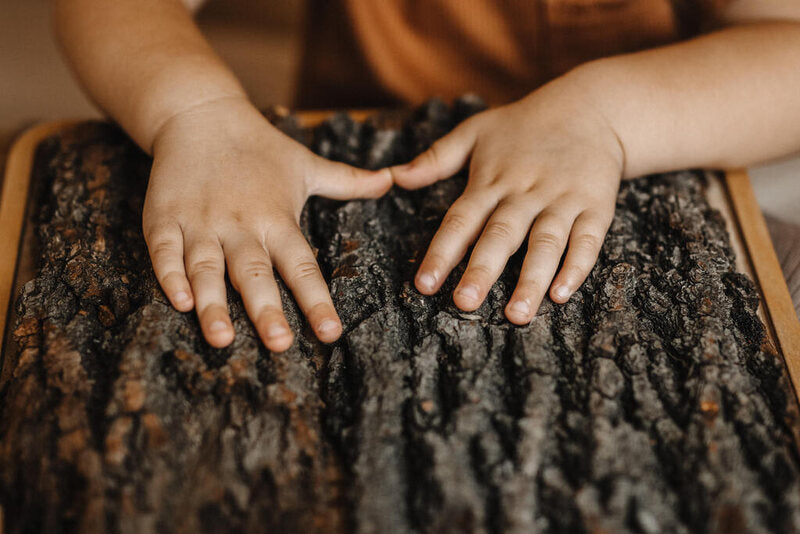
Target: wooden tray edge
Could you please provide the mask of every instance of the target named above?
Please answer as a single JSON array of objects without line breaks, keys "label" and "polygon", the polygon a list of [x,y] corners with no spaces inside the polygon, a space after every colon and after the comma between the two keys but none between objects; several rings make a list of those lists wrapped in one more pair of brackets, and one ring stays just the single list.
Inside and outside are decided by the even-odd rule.
[{"label": "wooden tray edge", "polygon": [[[796,312],[762,212],[758,204],[746,169],[734,169],[725,172],[725,183],[740,232],[746,243],[746,250],[761,292],[766,314],[773,329],[796,395],[800,398],[800,321]],[[747,221],[746,225],[741,221]]]}]

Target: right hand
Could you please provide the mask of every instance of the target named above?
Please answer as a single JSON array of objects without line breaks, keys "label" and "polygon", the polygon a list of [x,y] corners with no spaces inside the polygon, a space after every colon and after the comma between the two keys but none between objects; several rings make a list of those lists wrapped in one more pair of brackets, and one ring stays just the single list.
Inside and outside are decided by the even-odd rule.
[{"label": "right hand", "polygon": [[284,351],[292,344],[293,334],[284,315],[279,291],[272,270],[277,268],[318,338],[325,343],[337,340],[343,329],[314,256],[298,225],[300,213],[309,195],[319,195],[335,199],[370,198],[382,196],[393,184],[388,170],[372,172],[325,160],[277,130],[244,98],[226,98],[203,104],[171,117],[160,129],[153,144],[154,159],[143,212],[143,229],[156,277],[173,306],[183,313],[195,308],[206,340],[214,347],[225,347],[233,341],[234,331],[226,303],[225,271],[226,263],[232,285],[240,292],[247,312],[266,347],[274,351]]}]

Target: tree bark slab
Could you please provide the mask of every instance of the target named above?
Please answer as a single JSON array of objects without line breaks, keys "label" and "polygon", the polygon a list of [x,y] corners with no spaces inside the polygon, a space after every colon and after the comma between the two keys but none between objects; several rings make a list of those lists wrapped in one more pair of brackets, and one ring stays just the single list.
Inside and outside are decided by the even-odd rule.
[{"label": "tree bark slab", "polygon": [[[620,190],[615,217],[598,262],[587,281],[565,306],[546,302],[529,326],[511,326],[501,313],[519,273],[521,255],[515,256],[483,305],[474,313],[459,312],[449,298],[463,263],[435,297],[423,297],[411,285],[415,268],[447,208],[464,187],[464,175],[417,192],[392,191],[382,199],[345,203],[313,198],[302,218],[302,227],[316,249],[346,333],[331,347],[316,342],[288,292],[280,285],[291,326],[301,334],[290,350],[274,355],[261,346],[237,295],[229,288],[229,302],[237,334],[231,347],[215,351],[204,342],[195,316],[172,310],[154,278],[140,229],[140,215],[150,162],[118,129],[103,123],[86,123],[41,145],[34,177],[45,184],[36,216],[42,259],[38,276],[24,287],[14,336],[21,348],[7,366],[0,392],[0,493],[9,532],[700,532],[800,532],[800,461],[789,424],[794,402],[780,359],[762,349],[764,330],[756,315],[758,296],[747,276],[737,273],[723,219],[706,203],[702,173],[684,172],[626,182]],[[416,111],[403,128],[391,129],[379,118],[360,124],[339,115],[312,131],[300,129],[291,117],[273,117],[280,127],[327,157],[370,168],[407,160],[481,106],[466,97],[450,107],[435,101]]]}]

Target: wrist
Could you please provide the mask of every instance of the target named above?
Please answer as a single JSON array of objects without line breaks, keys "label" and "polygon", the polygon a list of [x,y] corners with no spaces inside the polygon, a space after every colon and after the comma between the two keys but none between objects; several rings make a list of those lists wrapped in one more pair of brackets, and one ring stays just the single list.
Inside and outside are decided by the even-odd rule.
[{"label": "wrist", "polygon": [[592,62],[578,67],[564,75],[553,80],[527,97],[534,101],[542,99],[543,105],[558,112],[557,122],[574,136],[576,140],[602,152],[615,162],[621,177],[626,175],[627,159],[626,147],[619,133],[614,109],[608,102],[609,93],[606,86],[606,74],[601,65]]},{"label": "wrist", "polygon": [[174,140],[181,144],[193,143],[201,137],[212,136],[220,142],[232,137],[234,143],[252,137],[253,128],[260,128],[267,124],[258,110],[244,96],[234,95],[228,96],[222,95],[203,101],[195,102],[166,116],[152,133],[150,144],[150,153],[154,155],[159,151],[159,147],[169,144]]},{"label": "wrist", "polygon": [[605,58],[589,62],[576,68],[568,74],[574,84],[580,86],[588,102],[605,121],[616,137],[624,157],[623,178],[627,179],[654,173],[668,171],[682,166],[681,136],[677,134],[679,125],[675,122],[675,113],[681,103],[679,99],[665,97],[665,87],[669,84],[660,75],[646,72],[648,67],[641,57],[629,55]]},{"label": "wrist", "polygon": [[[140,87],[132,93],[130,111],[123,125],[130,135],[145,151],[152,152],[155,139],[166,124],[178,117],[211,105],[216,102],[231,101],[248,101],[245,91],[224,65],[212,58],[202,57],[185,57],[180,60],[171,59],[170,64],[158,69],[149,79],[143,81]],[[125,112],[119,119],[125,119]]]}]

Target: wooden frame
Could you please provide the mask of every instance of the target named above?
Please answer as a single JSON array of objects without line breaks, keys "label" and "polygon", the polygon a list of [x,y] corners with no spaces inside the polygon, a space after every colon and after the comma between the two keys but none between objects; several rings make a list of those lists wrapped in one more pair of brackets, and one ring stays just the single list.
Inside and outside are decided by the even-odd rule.
[{"label": "wooden frame", "polygon": [[[782,356],[790,377],[796,397],[800,388],[800,325],[762,214],[757,202],[746,171],[741,169],[726,172],[721,191],[717,191],[715,205],[730,223],[729,228],[738,259],[738,267],[752,277],[758,286],[761,297],[760,314],[768,330],[769,338],[777,353]],[[14,300],[12,293],[20,282],[17,278],[24,231],[35,151],[41,141],[74,124],[70,121],[47,123],[31,128],[18,138],[9,152],[0,198],[0,331],[3,335],[1,349],[5,352],[10,307]],[[303,112],[299,116],[303,125],[313,125],[330,116],[331,111]],[[373,111],[359,110],[350,113],[355,119],[363,119]]]}]

